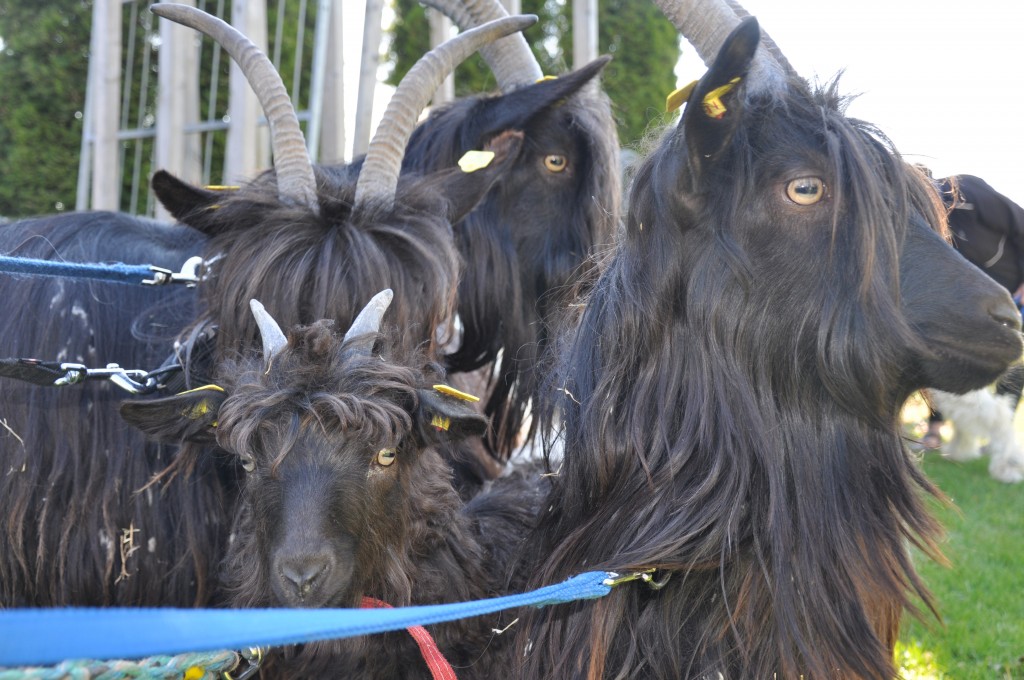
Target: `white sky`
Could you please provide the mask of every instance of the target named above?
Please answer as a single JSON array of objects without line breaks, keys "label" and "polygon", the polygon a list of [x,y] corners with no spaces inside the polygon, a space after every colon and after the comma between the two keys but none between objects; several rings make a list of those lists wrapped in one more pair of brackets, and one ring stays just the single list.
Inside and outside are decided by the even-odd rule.
[{"label": "white sky", "polygon": [[[877,125],[910,161],[925,163],[938,177],[954,174],[973,174],[983,178],[1002,193],[1024,206],[1024,42],[1018,33],[1024,24],[1024,2],[1017,0],[858,0],[839,2],[833,0],[740,0],[759,21],[801,75],[825,81],[845,68],[839,89],[846,94],[861,94],[851,105],[847,113]],[[684,57],[681,79],[693,80],[704,70],[690,50]]]}]

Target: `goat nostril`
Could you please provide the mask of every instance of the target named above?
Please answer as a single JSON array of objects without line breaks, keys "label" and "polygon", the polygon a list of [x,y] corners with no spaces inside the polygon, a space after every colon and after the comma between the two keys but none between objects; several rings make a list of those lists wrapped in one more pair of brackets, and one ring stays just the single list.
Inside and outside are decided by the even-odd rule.
[{"label": "goat nostril", "polygon": [[280,573],[285,585],[290,585],[300,598],[306,596],[316,584],[318,580],[326,571],[329,566],[326,559],[315,559],[298,560],[280,565]]}]

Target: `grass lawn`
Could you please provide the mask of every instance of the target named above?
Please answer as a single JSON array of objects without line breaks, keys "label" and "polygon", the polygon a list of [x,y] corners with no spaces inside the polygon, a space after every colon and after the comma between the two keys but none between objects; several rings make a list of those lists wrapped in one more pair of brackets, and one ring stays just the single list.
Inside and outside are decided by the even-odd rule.
[{"label": "grass lawn", "polygon": [[[956,507],[936,506],[935,511],[947,532],[941,549],[952,564],[947,568],[918,555],[917,568],[936,599],[942,623],[929,616],[923,622],[905,616],[898,656],[908,679],[974,680],[979,679],[1024,680],[1024,484],[1010,485],[993,480],[987,473],[987,458],[967,463],[949,462],[936,452],[928,452],[923,461],[925,473],[951,498]],[[912,402],[904,412],[909,431],[917,437],[924,431],[915,425],[923,420],[923,405]],[[1024,430],[1024,409],[1018,412],[1018,431]]]}]

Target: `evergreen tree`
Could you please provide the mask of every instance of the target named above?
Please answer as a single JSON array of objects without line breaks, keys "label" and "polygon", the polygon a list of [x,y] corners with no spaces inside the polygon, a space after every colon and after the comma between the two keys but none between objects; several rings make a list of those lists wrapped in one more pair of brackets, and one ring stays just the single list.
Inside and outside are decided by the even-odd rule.
[{"label": "evergreen tree", "polygon": [[0,34],[5,44],[0,56],[0,215],[11,218],[74,208],[88,57],[91,2],[84,0],[74,2],[42,3],[35,0],[0,0]]},{"label": "evergreen tree", "polygon": [[[659,123],[664,116],[665,98],[675,87],[674,68],[679,58],[679,37],[675,28],[650,0],[600,0],[598,11],[598,53],[613,55],[613,60],[603,71],[602,84],[613,103],[613,110],[617,121],[620,143],[626,147],[636,147],[652,122]],[[572,52],[572,27],[571,12],[567,8],[564,16],[565,22],[558,32],[560,47],[570,61]]]}]

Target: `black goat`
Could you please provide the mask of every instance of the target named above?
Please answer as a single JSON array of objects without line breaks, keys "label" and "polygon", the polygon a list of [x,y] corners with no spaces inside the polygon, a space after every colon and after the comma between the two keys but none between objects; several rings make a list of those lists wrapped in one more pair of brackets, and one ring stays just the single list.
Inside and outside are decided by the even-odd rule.
[{"label": "black goat", "polygon": [[[518,153],[522,138],[512,132],[493,141],[496,157],[489,167],[468,174],[454,168],[424,176],[398,175],[401,151],[419,112],[442,77],[437,58],[459,62],[484,41],[530,25],[530,18],[518,18],[446,44],[415,68],[396,93],[361,172],[318,172],[309,164],[298,124],[283,86],[266,57],[222,21],[207,22],[203,13],[181,5],[156,5],[153,10],[215,34],[237,61],[245,61],[251,79],[265,83],[259,92],[271,126],[276,169],[211,206],[203,194],[161,172],[153,182],[177,197],[176,206],[195,201],[188,222],[207,235],[203,250],[208,260],[219,257],[200,286],[197,315],[182,335],[181,355],[187,354],[189,339],[215,334],[215,346],[202,361],[185,361],[190,375],[211,375],[219,362],[259,342],[255,324],[239,311],[253,296],[269,301],[288,324],[329,318],[346,325],[356,316],[358,301],[389,285],[397,292],[389,321],[406,332],[402,337],[414,345],[435,342],[435,330],[449,322],[459,274],[459,257],[453,243],[451,223],[474,206]],[[6,428],[0,451],[0,512],[5,549],[0,556],[0,606],[103,605],[195,605],[209,602],[217,590],[215,564],[225,545],[238,474],[233,461],[209,452],[149,445],[130,435],[110,404],[109,384],[65,394],[17,384],[0,395]],[[87,364],[94,356],[138,367],[137,354],[128,359],[118,353],[122,345],[94,343],[108,332],[87,314],[73,337]],[[53,339],[35,346],[19,344],[17,328],[10,327],[3,354],[38,356],[53,346]],[[10,305],[20,300],[18,282],[2,281]],[[50,294],[30,302],[39,309],[63,301]],[[111,317],[122,311],[117,292],[110,291]],[[151,486],[157,474],[168,483]],[[64,330],[53,334],[63,344]]]},{"label": "black goat", "polygon": [[[714,16],[709,1],[688,9],[707,26],[736,26],[729,37],[695,45],[710,67],[691,92],[681,120],[636,172],[624,236],[583,305],[552,387],[562,391],[558,417],[565,450],[539,525],[534,586],[586,570],[656,568],[661,590],[622,585],[601,600],[528,613],[519,634],[519,678],[894,678],[893,649],[902,611],[917,596],[932,605],[910,559],[908,542],[934,555],[938,529],[921,496],[938,494],[903,446],[899,408],[914,389],[929,385],[960,391],[985,385],[1021,355],[1020,317],[1007,293],[942,241],[943,220],[930,188],[871,125],[846,118],[834,83],[817,92],[762,49],[756,20]],[[938,300],[930,293],[955,280],[958,300]]]},{"label": "black goat", "polygon": [[[134,425],[171,443],[185,440],[216,444],[239,460],[246,472],[223,568],[229,605],[239,607],[360,607],[369,597],[395,606],[472,600],[502,594],[510,579],[508,557],[531,528],[542,496],[540,475],[520,473],[502,477],[465,507],[452,483],[452,471],[440,450],[453,439],[483,434],[487,421],[458,396],[436,390],[444,376],[422,351],[407,355],[390,332],[379,339],[377,329],[391,294],[387,290],[374,299],[343,339],[333,335],[331,320],[293,328],[286,337],[260,304],[253,307],[264,333],[265,357],[253,356],[219,366],[218,386],[157,400],[125,402],[121,413]],[[430,677],[415,642],[403,632],[362,639],[313,644],[270,657],[265,671],[285,677],[350,676],[388,679]],[[494,678],[507,670],[507,644],[491,631],[509,622],[491,615],[430,627],[440,650],[462,677]]]}]

